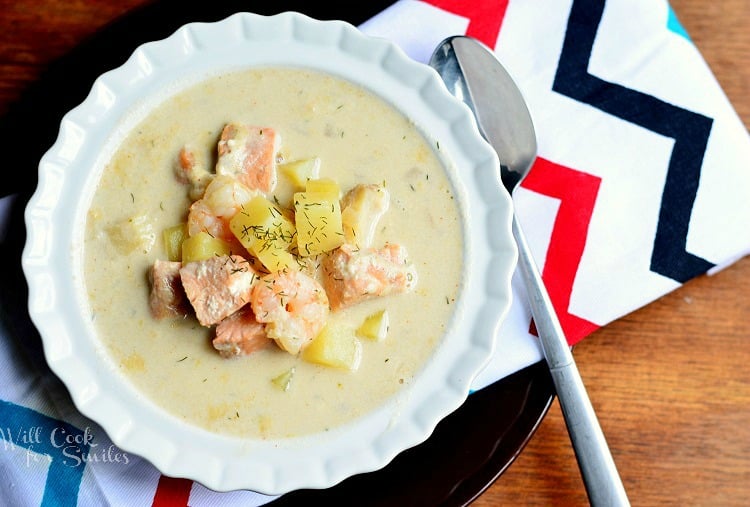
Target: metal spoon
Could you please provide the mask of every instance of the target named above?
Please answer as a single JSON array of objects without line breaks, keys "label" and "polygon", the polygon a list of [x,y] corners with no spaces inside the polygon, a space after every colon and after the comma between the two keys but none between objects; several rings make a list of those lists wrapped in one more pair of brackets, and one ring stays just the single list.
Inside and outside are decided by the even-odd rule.
[{"label": "metal spoon", "polygon": [[[530,170],[537,154],[536,136],[532,120],[520,90],[490,49],[475,39],[465,36],[454,36],[446,39],[436,48],[429,63],[438,73],[450,92],[469,106],[475,115],[481,133],[495,149],[499,158],[502,183],[511,195]],[[519,264],[527,289],[531,310],[546,361],[550,370],[590,503],[595,506],[623,506],[630,505],[622,483],[565,337],[515,214],[512,219],[512,231],[519,250]]]}]

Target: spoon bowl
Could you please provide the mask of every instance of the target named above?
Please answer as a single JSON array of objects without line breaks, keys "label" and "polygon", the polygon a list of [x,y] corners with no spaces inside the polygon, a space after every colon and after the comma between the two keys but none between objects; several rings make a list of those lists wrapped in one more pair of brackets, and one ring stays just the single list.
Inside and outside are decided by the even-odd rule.
[{"label": "spoon bowl", "polygon": [[[511,194],[529,172],[536,157],[537,151],[536,135],[532,119],[523,96],[510,75],[487,49],[476,40],[465,36],[457,36],[444,40],[434,52],[430,61],[430,66],[437,70],[450,92],[469,106],[477,120],[481,133],[492,145],[499,157],[502,183]],[[483,102],[478,108],[476,102],[491,93],[494,97],[503,97],[503,101]],[[487,59],[492,57],[494,64],[489,65]],[[473,76],[470,84],[466,76]]]},{"label": "spoon bowl", "polygon": [[[503,186],[511,195],[531,169],[537,154],[536,135],[532,119],[523,96],[515,82],[490,49],[477,40],[467,36],[454,36],[446,39],[436,48],[429,63],[438,73],[450,92],[465,103],[473,111],[480,132],[497,152]],[[629,502],[612,457],[575,363],[571,351],[515,213],[512,222],[512,231],[518,247],[519,267],[527,289],[531,311],[546,361],[550,371],[591,505],[626,506]]]}]

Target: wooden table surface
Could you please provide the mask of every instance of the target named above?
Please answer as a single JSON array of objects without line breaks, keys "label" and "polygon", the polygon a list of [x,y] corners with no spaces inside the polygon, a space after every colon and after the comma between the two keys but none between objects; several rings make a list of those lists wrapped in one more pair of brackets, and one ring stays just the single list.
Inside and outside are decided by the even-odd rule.
[{"label": "wooden table surface", "polygon": [[[724,506],[750,505],[750,258],[742,259],[715,275],[696,278],[676,291],[594,333],[577,346],[574,354],[633,505]],[[0,0],[0,115],[4,114],[28,86],[38,79],[46,67],[115,18],[148,0],[96,1]],[[556,401],[531,441],[511,467],[472,504],[478,507],[501,505],[586,505],[587,500],[559,407]],[[675,0],[671,3],[678,17],[705,58],[747,128],[750,117],[750,0],[721,1]]]}]

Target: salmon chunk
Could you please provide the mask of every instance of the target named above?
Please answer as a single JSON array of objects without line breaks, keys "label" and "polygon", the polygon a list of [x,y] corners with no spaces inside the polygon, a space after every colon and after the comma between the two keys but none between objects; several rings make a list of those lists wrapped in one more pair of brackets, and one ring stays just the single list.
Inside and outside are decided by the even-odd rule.
[{"label": "salmon chunk", "polygon": [[259,275],[250,263],[242,257],[237,255],[222,255],[199,261],[190,262],[184,265],[179,271],[183,286],[200,324],[207,327],[217,324],[230,315],[241,308],[249,301],[252,288]]},{"label": "salmon chunk", "polygon": [[188,314],[190,306],[181,282],[180,273],[181,263],[161,260],[156,260],[148,273],[149,281],[151,289],[149,301],[150,311],[154,318],[159,319],[184,316]]},{"label": "salmon chunk", "polygon": [[280,136],[273,128],[248,125],[237,123],[228,123],[222,131],[218,145],[218,158],[216,166],[216,173],[222,175],[232,175],[248,187],[268,194],[275,188],[277,180],[276,159],[280,143]]},{"label": "salmon chunk", "polygon": [[359,249],[353,245],[346,243],[330,253],[323,261],[323,280],[331,308],[336,310],[350,306],[365,299],[410,291],[417,285],[417,273],[409,261],[406,248],[396,244],[387,244],[381,248]]},{"label": "salmon chunk", "polygon": [[221,356],[226,358],[236,356],[248,355],[275,342],[266,335],[264,324],[258,322],[249,304],[224,319],[216,326],[215,337],[212,342],[213,347],[218,350]]}]

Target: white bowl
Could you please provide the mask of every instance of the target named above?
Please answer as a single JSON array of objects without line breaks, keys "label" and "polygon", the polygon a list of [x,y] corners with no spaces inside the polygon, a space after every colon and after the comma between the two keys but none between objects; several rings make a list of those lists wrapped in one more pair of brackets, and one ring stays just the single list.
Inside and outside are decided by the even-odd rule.
[{"label": "white bowl", "polygon": [[[98,77],[86,99],[62,118],[58,139],[40,161],[38,186],[26,209],[27,240],[21,261],[29,286],[29,312],[42,337],[46,358],[52,370],[63,380],[79,410],[102,426],[115,444],[150,461],[165,475],[192,479],[216,491],[245,489],[267,494],[281,494],[300,488],[327,488],[354,474],[380,469],[401,452],[427,439],[439,421],[466,401],[472,381],[491,358],[499,327],[510,306],[510,282],[517,255],[510,231],[511,202],[500,183],[497,156],[480,135],[468,108],[449,94],[433,69],[410,59],[391,42],[366,36],[344,21],[318,21],[298,13],[288,12],[272,16],[238,13],[216,23],[189,23],[164,40],[142,44],[123,65]],[[184,423],[146,400],[113,366],[88,319],[87,296],[83,281],[83,233],[86,214],[96,180],[113,149],[141,117],[170,95],[217,72],[266,64],[312,67],[345,78],[380,95],[413,120],[429,139],[440,139],[441,153],[449,160],[448,175],[464,215],[464,280],[455,314],[440,345],[413,382],[404,391],[371,414],[323,434],[269,441],[222,436]]]}]

